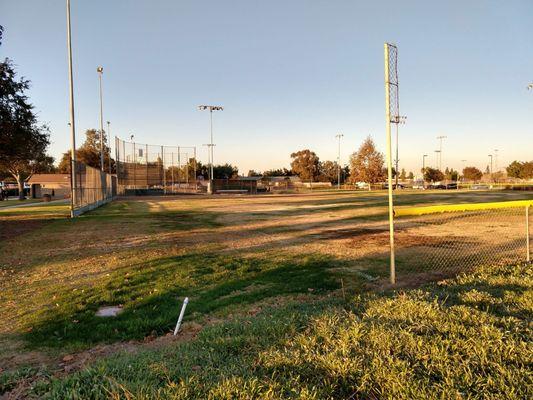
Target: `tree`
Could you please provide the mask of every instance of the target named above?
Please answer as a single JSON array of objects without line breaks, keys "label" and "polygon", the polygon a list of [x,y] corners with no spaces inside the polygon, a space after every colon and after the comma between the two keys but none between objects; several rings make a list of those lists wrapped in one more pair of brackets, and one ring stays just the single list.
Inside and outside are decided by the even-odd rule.
[{"label": "tree", "polygon": [[313,152],[307,149],[290,154],[292,159],[291,167],[295,174],[297,174],[302,180],[306,180],[313,181],[317,179],[319,174],[319,159],[317,155]]},{"label": "tree", "polygon": [[529,179],[533,178],[533,161],[525,162],[513,161],[506,169],[509,177],[517,178],[522,179]]},{"label": "tree", "polygon": [[229,179],[236,178],[238,175],[238,169],[237,167],[227,163],[223,165],[217,165],[213,166],[213,171],[214,179]]},{"label": "tree", "polygon": [[435,182],[442,181],[444,178],[444,174],[440,170],[429,167],[426,167],[423,176],[424,174],[424,181]]},{"label": "tree", "polygon": [[475,182],[480,180],[482,178],[483,174],[478,168],[474,167],[470,166],[472,167],[466,167],[462,170],[464,179]]},{"label": "tree", "polygon": [[520,162],[515,160],[506,167],[506,170],[509,177],[514,178],[520,178],[522,170],[522,163]]},{"label": "tree", "polygon": [[405,180],[406,178],[406,172],[404,168],[402,168],[399,178],[402,180]]},{"label": "tree", "polygon": [[485,170],[485,174],[490,174],[491,170],[490,172],[490,168],[489,165],[487,165]]},{"label": "tree", "polygon": [[249,170],[247,176],[250,177],[259,177],[263,175],[261,173],[254,170]]},{"label": "tree", "polygon": [[[0,65],[0,170],[4,170],[14,177],[18,184],[20,201],[24,199],[24,180],[48,164],[51,158],[46,155],[46,150],[49,144],[49,128],[45,125],[38,125],[37,119],[33,105],[29,103],[28,98],[25,92],[29,89],[30,81],[23,79],[18,80],[11,60],[6,58]],[[0,26],[0,40],[3,30]]]},{"label": "tree", "polygon": [[524,162],[522,165],[522,171],[520,177],[523,179],[532,179],[533,177],[533,161],[529,161],[531,162]]},{"label": "tree", "polygon": [[319,173],[318,180],[322,182],[329,182],[337,184],[338,179],[339,169],[341,173],[341,182],[342,180],[342,167],[340,170],[337,161],[325,161],[323,162],[319,162]]},{"label": "tree", "polygon": [[446,168],[445,173],[445,178],[446,180],[457,181],[459,175],[458,171],[457,171],[452,168]]},{"label": "tree", "polygon": [[[99,169],[101,168],[100,154],[100,132],[95,129],[89,129],[85,131],[86,139],[82,146],[76,150],[76,159],[94,168]],[[111,160],[111,167],[112,173],[116,169],[115,164],[115,160],[111,158],[111,151],[107,143],[106,134],[103,135],[104,145],[104,171],[109,171],[109,163]],[[61,173],[70,173],[70,152],[64,152],[58,167],[58,169]]]},{"label": "tree", "polygon": [[265,171],[263,174],[264,177],[281,176],[289,176],[293,175],[293,171],[286,168],[281,168],[279,169],[273,169]]},{"label": "tree", "polygon": [[361,145],[357,152],[353,153],[350,159],[350,182],[355,183],[357,182],[376,183],[384,179],[385,176],[383,171],[384,159],[383,154],[377,151],[374,143],[371,137],[369,135]]},{"label": "tree", "polygon": [[410,171],[407,178],[410,180],[413,180],[414,178],[414,173],[411,171]]}]

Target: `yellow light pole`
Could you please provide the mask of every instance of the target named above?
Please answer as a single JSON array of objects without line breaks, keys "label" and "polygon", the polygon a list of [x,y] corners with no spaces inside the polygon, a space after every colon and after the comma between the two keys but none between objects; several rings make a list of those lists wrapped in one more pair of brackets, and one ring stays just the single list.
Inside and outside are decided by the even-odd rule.
[{"label": "yellow light pole", "polygon": [[390,44],[386,43],[384,45],[384,53],[385,69],[384,73],[385,81],[385,98],[386,120],[386,140],[387,162],[388,184],[389,221],[390,258],[390,280],[391,284],[395,284],[396,280],[395,261],[394,230],[393,191],[392,184],[393,180],[392,175],[392,156],[391,123],[390,100],[390,86],[389,53],[389,47],[396,47]]}]

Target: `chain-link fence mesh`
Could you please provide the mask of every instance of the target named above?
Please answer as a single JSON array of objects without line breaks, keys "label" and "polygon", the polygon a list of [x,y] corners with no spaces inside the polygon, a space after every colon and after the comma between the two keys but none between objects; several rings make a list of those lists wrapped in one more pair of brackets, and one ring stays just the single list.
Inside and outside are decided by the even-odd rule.
[{"label": "chain-link fence mesh", "polygon": [[198,190],[197,177],[196,147],[150,145],[133,142],[128,142],[115,138],[118,188],[120,194],[139,194],[148,193],[161,194],[185,192],[190,192]]},{"label": "chain-link fence mesh", "polygon": [[89,166],[82,162],[75,161],[74,165],[75,179],[75,186],[73,189],[72,197],[73,213],[75,216],[100,206],[112,200],[117,191],[117,186],[116,177]]},{"label": "chain-link fence mesh", "polygon": [[[451,275],[484,265],[510,264],[530,260],[530,239],[529,226],[531,222],[530,202],[509,202],[509,207],[504,207],[500,202],[498,208],[491,208],[490,204],[484,206],[488,209],[468,210],[454,210],[444,205],[439,212],[433,213],[430,206],[426,212],[419,208],[397,210],[395,221],[396,273],[398,282],[420,279],[424,280]],[[439,210],[439,206],[432,209]]]}]

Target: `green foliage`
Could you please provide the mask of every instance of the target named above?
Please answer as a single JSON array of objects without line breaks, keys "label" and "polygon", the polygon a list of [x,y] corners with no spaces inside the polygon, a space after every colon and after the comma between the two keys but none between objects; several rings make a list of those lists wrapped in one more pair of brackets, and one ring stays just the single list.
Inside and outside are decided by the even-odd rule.
[{"label": "green foliage", "polygon": [[318,156],[313,152],[307,149],[301,150],[290,155],[292,159],[291,166],[292,171],[299,176],[302,180],[307,181],[315,181],[318,179],[320,162]]},{"label": "green foliage", "polygon": [[453,169],[454,168],[449,168],[447,167],[444,174],[445,179],[449,180],[456,181],[458,180],[459,172]]},{"label": "green foliage", "polygon": [[281,168],[277,169],[273,169],[265,171],[263,174],[264,177],[281,176],[290,176],[294,174],[293,171],[286,168]]},{"label": "green foliage", "polygon": [[147,350],[132,354],[123,354],[101,361],[94,366],[63,379],[59,378],[39,387],[36,394],[51,399],[74,398],[241,399],[259,398],[264,399],[296,398],[307,399],[373,398],[390,399],[496,398],[517,399],[531,398],[529,323],[531,319],[533,278],[530,264],[483,269],[422,290],[410,290],[389,294],[357,296],[345,305],[336,300],[292,304],[265,310],[256,317],[239,319],[205,328],[194,342],[180,344],[172,344],[157,350]]},{"label": "green foliage", "polygon": [[51,158],[46,156],[46,150],[49,144],[49,131],[47,126],[38,124],[34,106],[30,104],[26,93],[30,86],[30,82],[22,78],[17,80],[15,69],[12,61],[6,58],[0,65],[0,171],[7,171],[16,179],[19,186],[19,197],[24,200],[23,187],[23,182],[30,175],[49,163]]},{"label": "green foliage", "polygon": [[226,164],[220,165],[216,165],[213,167],[213,171],[214,179],[230,179],[238,177],[238,167],[227,163]]},{"label": "green foliage", "polygon": [[514,160],[506,169],[509,177],[523,179],[533,179],[533,161],[525,162],[521,162]]},{"label": "green foliage", "polygon": [[424,181],[431,182],[436,182],[444,180],[445,176],[444,175],[440,170],[429,167],[426,167],[423,173],[424,179]]},{"label": "green foliage", "polygon": [[[76,150],[76,156],[77,160],[99,170],[101,166],[100,136],[100,132],[95,129],[89,129],[85,131],[86,138],[82,146]],[[111,158],[111,150],[107,143],[107,138],[104,131],[103,139],[104,143],[104,161],[105,171],[108,171],[110,159],[111,163],[112,171],[115,171],[115,160]],[[65,152],[58,166],[59,173],[70,173],[70,152]]]}]

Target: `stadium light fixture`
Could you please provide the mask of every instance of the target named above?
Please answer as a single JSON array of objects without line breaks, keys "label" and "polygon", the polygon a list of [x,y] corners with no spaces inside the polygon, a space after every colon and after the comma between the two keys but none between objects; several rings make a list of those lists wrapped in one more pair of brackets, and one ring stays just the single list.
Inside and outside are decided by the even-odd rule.
[{"label": "stadium light fixture", "polygon": [[528,84],[527,89],[529,90],[533,90],[533,83],[529,83],[531,84]]},{"label": "stadium light fixture", "polygon": [[212,118],[213,111],[223,111],[224,108],[222,106],[206,105],[199,105],[197,110],[203,111],[208,110],[210,113],[210,144],[208,144],[209,171],[209,180],[208,193],[211,194],[213,193],[213,165],[214,159],[213,146],[214,148],[213,139],[213,116]]}]

